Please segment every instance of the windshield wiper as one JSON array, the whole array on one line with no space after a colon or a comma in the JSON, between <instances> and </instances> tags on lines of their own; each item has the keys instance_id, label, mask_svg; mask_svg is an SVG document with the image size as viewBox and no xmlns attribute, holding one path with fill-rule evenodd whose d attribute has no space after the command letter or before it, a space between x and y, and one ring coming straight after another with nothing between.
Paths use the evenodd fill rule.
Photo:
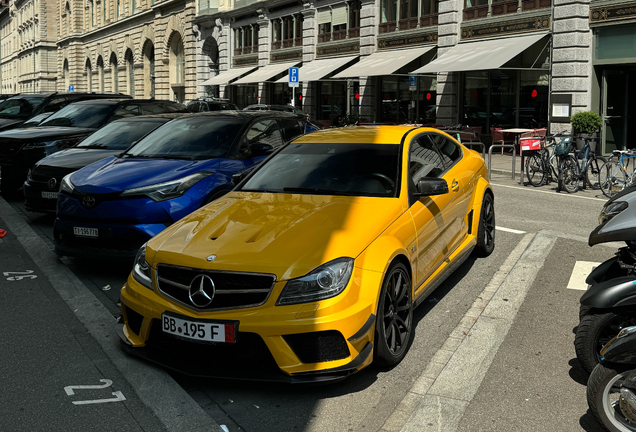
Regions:
<instances>
[{"instance_id":1,"label":"windshield wiper","mask_svg":"<svg viewBox=\"0 0 636 432\"><path fill-rule=\"evenodd\" d=\"M310 193L324 195L339 195L352 196L356 196L359 194L344 191L324 189L318 188L310 188L288 187L283 188L283 192L287 192Z\"/></svg>"},{"instance_id":2,"label":"windshield wiper","mask_svg":"<svg viewBox=\"0 0 636 432\"><path fill-rule=\"evenodd\" d=\"M90 149L108 149L108 146L107 146L103 144L91 144L93 145L77 146L77 148Z\"/></svg>"}]
</instances>

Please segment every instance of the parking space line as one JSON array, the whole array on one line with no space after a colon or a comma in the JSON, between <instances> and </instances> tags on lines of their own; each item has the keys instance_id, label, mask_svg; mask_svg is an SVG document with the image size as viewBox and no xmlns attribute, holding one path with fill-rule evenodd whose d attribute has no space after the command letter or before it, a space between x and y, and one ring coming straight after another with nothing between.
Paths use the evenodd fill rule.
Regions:
<instances>
[{"instance_id":1,"label":"parking space line","mask_svg":"<svg viewBox=\"0 0 636 432\"><path fill-rule=\"evenodd\" d=\"M524 231L508 228L497 226L496 225L495 229L500 231L507 232L515 234L526 234L526 232Z\"/></svg>"},{"instance_id":2,"label":"parking space line","mask_svg":"<svg viewBox=\"0 0 636 432\"><path fill-rule=\"evenodd\" d=\"M535 188L520 187L500 184L495 183L491 182L490 184L494 186L515 189L525 191L555 195L555 191L549 191L539 190ZM570 194L557 194L561 197L566 197L582 199L599 201L604 202L608 200L604 198L600 198L588 197L578 195Z\"/></svg>"},{"instance_id":3,"label":"parking space line","mask_svg":"<svg viewBox=\"0 0 636 432\"><path fill-rule=\"evenodd\" d=\"M579 290L586 291L588 286L585 281L587 277L595 267L601 264L597 262L581 261L576 261L570 278L566 289Z\"/></svg>"}]
</instances>

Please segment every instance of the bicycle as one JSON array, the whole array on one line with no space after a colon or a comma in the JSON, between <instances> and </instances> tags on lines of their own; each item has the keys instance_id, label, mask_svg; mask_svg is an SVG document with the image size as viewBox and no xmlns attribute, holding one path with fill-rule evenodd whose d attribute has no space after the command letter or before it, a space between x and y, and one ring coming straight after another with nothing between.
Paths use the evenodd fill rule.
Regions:
<instances>
[{"instance_id":1,"label":"bicycle","mask_svg":"<svg viewBox=\"0 0 636 432\"><path fill-rule=\"evenodd\" d=\"M575 160L579 168L579 178L582 184L582 188L585 189L587 184L591 189L599 189L600 187L599 179L600 169L607 161L603 156L597 156L594 151L591 151L590 141L596 138L584 138L585 144L582 149L575 153ZM582 160L579 165L578 160Z\"/></svg>"},{"instance_id":2,"label":"bicycle","mask_svg":"<svg viewBox=\"0 0 636 432\"><path fill-rule=\"evenodd\" d=\"M572 137L562 137L561 132L550 136L546 136L546 144L539 150L529 152L526 161L526 175L529 181L533 186L538 187L556 180L557 184L556 192L560 192L563 188L569 193L575 193L578 189L579 169L578 164L573 155L569 154L572 148ZM554 148L551 154L550 148Z\"/></svg>"},{"instance_id":3,"label":"bicycle","mask_svg":"<svg viewBox=\"0 0 636 432\"><path fill-rule=\"evenodd\" d=\"M614 150L613 154L605 164L601 168L599 172L599 183L603 194L610 198L615 195L626 187L636 183L636 161L634 161L634 168L631 168L631 175L628 170L632 159L636 159L636 150Z\"/></svg>"}]
</instances>

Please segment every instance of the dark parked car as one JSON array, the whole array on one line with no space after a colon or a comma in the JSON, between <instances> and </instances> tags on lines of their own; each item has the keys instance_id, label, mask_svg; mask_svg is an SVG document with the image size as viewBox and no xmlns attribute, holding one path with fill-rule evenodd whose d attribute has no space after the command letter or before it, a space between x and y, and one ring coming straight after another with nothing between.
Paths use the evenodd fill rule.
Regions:
<instances>
[{"instance_id":1,"label":"dark parked car","mask_svg":"<svg viewBox=\"0 0 636 432\"><path fill-rule=\"evenodd\" d=\"M216 99L199 99L190 102L186 105L187 109L192 113L213 111L228 110L239 110L239 108L234 104L226 100Z\"/></svg>"},{"instance_id":2,"label":"dark parked car","mask_svg":"<svg viewBox=\"0 0 636 432\"><path fill-rule=\"evenodd\" d=\"M40 160L28 172L26 181L23 186L25 197L25 207L28 211L51 213L55 213L59 189L63 177L94 162L110 156L114 156L121 153L127 149L134 143L150 132L169 121L185 114L182 113L171 113L158 115L133 117L117 120L103 127L75 146L55 153Z\"/></svg>"},{"instance_id":3,"label":"dark parked car","mask_svg":"<svg viewBox=\"0 0 636 432\"><path fill-rule=\"evenodd\" d=\"M243 109L246 111L259 111L268 110L289 112L301 115L305 115L303 111L299 108L292 105L279 105L257 104L253 104L255 105L250 105Z\"/></svg>"},{"instance_id":4,"label":"dark parked car","mask_svg":"<svg viewBox=\"0 0 636 432\"><path fill-rule=\"evenodd\" d=\"M35 163L44 157L66 148L72 147L99 128L112 121L123 118L147 114L155 114L175 112L188 112L183 104L168 101L152 100L116 99L106 99L77 102L67 106L54 114L37 127L0 132L0 165L2 180L0 184L2 193L13 193L21 187L26 178L27 172Z\"/></svg>"},{"instance_id":5,"label":"dark parked car","mask_svg":"<svg viewBox=\"0 0 636 432\"><path fill-rule=\"evenodd\" d=\"M306 117L280 112L217 111L190 115L173 120L150 133L129 149L119 155L102 159L63 178L57 203L57 216L54 227L54 237L56 252L61 255L101 258L133 258L141 245L173 223L233 189L233 176L252 169L270 154L304 132ZM238 215L237 220L229 223L241 223Z\"/></svg>"},{"instance_id":6,"label":"dark parked car","mask_svg":"<svg viewBox=\"0 0 636 432\"><path fill-rule=\"evenodd\" d=\"M120 94L113 94L85 92L74 92L66 93L51 92L47 93L24 93L9 97L0 103L0 131L4 131L18 127L33 117L43 113L53 113L71 103L84 100L110 98L130 99L131 96Z\"/></svg>"}]
</instances>

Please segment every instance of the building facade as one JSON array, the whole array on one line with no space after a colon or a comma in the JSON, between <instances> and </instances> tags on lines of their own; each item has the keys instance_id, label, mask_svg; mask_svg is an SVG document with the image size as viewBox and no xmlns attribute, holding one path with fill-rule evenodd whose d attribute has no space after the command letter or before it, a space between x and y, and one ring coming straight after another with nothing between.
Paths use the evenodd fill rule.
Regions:
<instances>
[{"instance_id":1,"label":"building facade","mask_svg":"<svg viewBox=\"0 0 636 432\"><path fill-rule=\"evenodd\" d=\"M0 92L5 93L30 92L37 91L51 91L55 89L57 76L57 48L56 43L58 36L55 17L56 7L55 2L50 2L43 0L21 0L10 2L6 0L0 5Z\"/></svg>"}]
</instances>

